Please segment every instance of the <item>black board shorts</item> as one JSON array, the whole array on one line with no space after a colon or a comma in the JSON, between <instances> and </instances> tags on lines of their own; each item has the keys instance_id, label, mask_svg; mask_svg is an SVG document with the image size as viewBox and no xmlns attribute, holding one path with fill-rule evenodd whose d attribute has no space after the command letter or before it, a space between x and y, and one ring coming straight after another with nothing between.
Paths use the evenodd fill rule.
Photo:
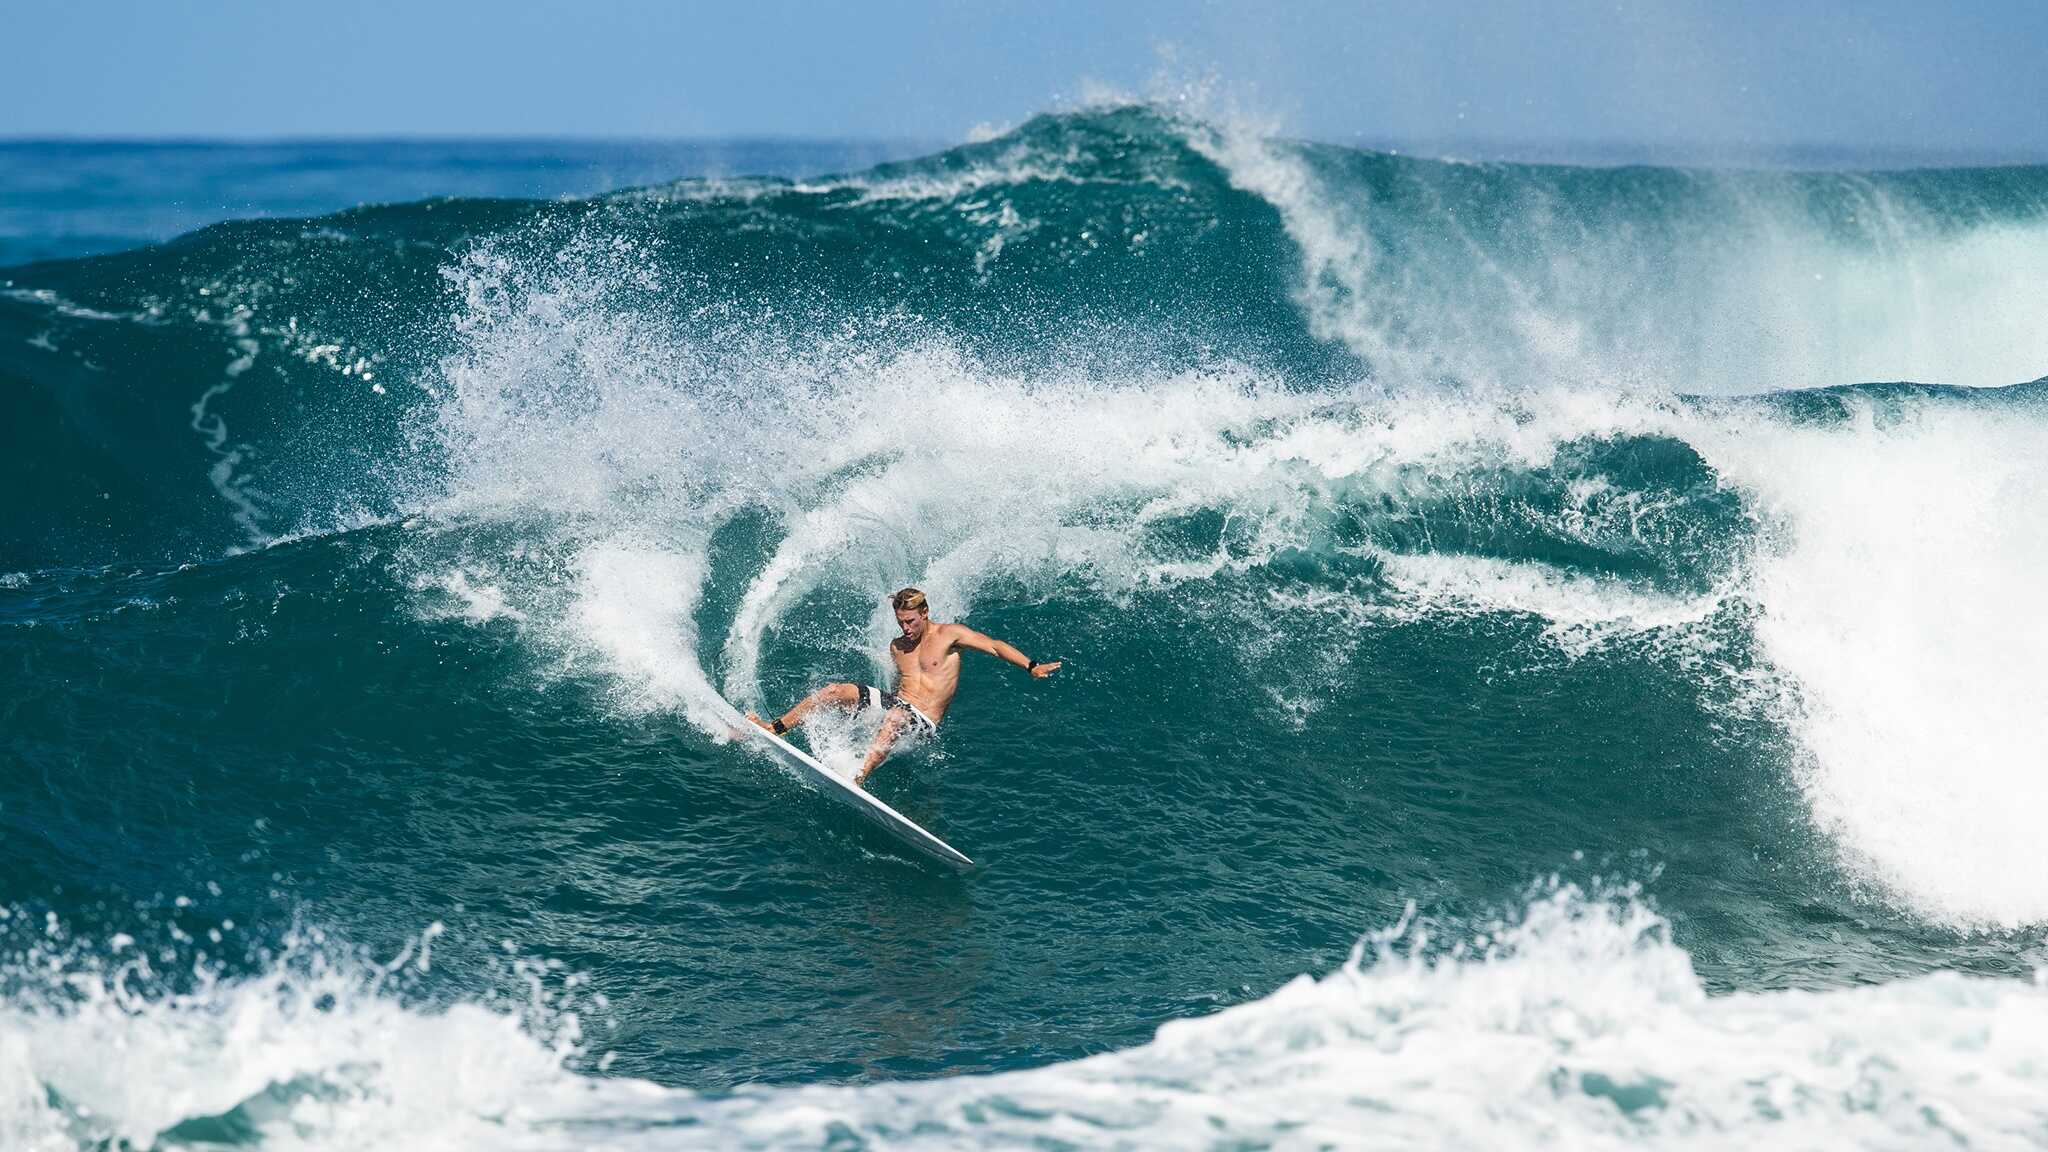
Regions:
<instances>
[{"instance_id":1,"label":"black board shorts","mask_svg":"<svg viewBox=\"0 0 2048 1152\"><path fill-rule=\"evenodd\" d=\"M860 708L877 708L885 714L899 708L904 709L910 717L913 727L919 735L928 737L936 734L936 724L918 707L897 695L870 684L858 684Z\"/></svg>"}]
</instances>

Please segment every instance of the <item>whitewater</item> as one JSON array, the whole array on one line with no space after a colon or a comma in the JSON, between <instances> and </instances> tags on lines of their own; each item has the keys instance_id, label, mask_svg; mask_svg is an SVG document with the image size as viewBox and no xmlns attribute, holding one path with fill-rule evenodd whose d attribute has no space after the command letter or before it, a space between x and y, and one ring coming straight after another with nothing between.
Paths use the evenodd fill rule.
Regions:
<instances>
[{"instance_id":1,"label":"whitewater","mask_svg":"<svg viewBox=\"0 0 2048 1152\"><path fill-rule=\"evenodd\" d=\"M2048 638L2035 579L2048 553L2048 171L1758 172L1459 164L1299 143L1142 104L1047 115L991 140L847 174L688 180L579 200L455 199L216 225L157 247L0 269L0 378L12 387L0 592L9 753L0 787L0 1143L16 1148L1341 1147L2038 1147L2048 1143L2048 783ZM947 734L878 773L876 793L982 862L967 878L931 874L727 736L713 699L779 707L822 679L881 678L890 589L915 582L939 611L1068 666L1044 687L974 665ZM857 762L868 732L856 718L806 726L827 763Z\"/></svg>"}]
</instances>

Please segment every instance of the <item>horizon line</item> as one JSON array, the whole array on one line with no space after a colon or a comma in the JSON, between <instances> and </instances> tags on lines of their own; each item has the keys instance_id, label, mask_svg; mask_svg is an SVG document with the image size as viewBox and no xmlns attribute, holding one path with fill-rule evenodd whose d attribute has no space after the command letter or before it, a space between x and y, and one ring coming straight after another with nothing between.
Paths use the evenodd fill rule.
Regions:
<instances>
[{"instance_id":1,"label":"horizon line","mask_svg":"<svg viewBox=\"0 0 2048 1152\"><path fill-rule=\"evenodd\" d=\"M1914 167L2048 166L2048 149L2036 146L1958 148L1886 143L1802 141L1644 140L1623 138L1391 137L1360 130L1343 136L1277 134L1282 139L1454 162L1494 162L1580 166L1712 166L1714 161L1789 162L1800 160L1885 163ZM945 150L981 141L970 136L864 135L838 136L767 132L668 136L588 133L363 133L287 134L170 134L0 133L0 148L44 146L191 147L267 147L302 145L510 145L533 144L639 146L821 146Z\"/></svg>"}]
</instances>

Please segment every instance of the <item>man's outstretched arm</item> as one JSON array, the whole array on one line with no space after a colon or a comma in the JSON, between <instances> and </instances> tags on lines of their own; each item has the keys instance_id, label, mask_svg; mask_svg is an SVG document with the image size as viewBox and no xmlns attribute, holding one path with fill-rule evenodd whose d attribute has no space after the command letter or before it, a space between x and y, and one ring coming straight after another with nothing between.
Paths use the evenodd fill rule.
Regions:
<instances>
[{"instance_id":1,"label":"man's outstretched arm","mask_svg":"<svg viewBox=\"0 0 2048 1152\"><path fill-rule=\"evenodd\" d=\"M1044 678L1060 667L1061 661L1041 662L1033 661L1012 645L985 635L963 625L954 625L956 632L954 639L955 644L987 653L1028 671L1035 677Z\"/></svg>"}]
</instances>

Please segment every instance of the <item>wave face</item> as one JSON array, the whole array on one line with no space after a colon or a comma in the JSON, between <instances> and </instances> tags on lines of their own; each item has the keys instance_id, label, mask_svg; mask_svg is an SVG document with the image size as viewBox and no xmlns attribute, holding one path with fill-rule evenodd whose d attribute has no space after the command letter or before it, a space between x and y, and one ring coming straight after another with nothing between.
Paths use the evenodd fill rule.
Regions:
<instances>
[{"instance_id":1,"label":"wave face","mask_svg":"<svg viewBox=\"0 0 2048 1152\"><path fill-rule=\"evenodd\" d=\"M0 781L0 1130L9 1146L568 1146L1561 1144L2038 1141L2044 948L2048 645L2034 578L2048 559L2048 382L2014 385L2048 364L2048 170L1829 175L1449 164L1280 141L1142 106L1048 115L998 139L836 178L687 181L581 201L447 200L215 226L153 249L0 272L8 504L0 512L0 646L11 748ZM941 739L890 761L874 789L984 864L964 880L934 875L726 738L713 697L779 709L820 680L882 677L888 590L914 582L950 617L1068 665L1045 684L974 664ZM804 732L828 763L857 763L868 729L828 717Z\"/></svg>"}]
</instances>

